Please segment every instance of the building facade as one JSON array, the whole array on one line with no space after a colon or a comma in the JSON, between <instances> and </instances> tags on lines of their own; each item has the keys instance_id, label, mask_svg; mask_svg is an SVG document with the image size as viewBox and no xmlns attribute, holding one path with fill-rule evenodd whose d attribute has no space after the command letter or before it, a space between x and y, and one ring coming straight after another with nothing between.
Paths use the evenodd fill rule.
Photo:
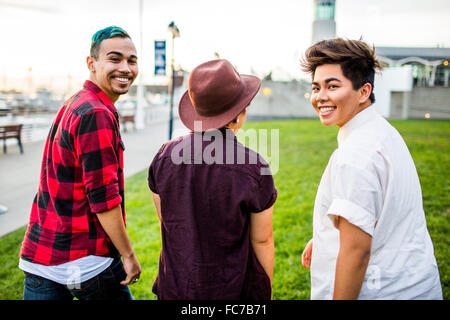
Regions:
<instances>
[{"instance_id":1,"label":"building facade","mask_svg":"<svg viewBox=\"0 0 450 320\"><path fill-rule=\"evenodd\" d=\"M322 40L334 38L336 35L335 9L335 0L314 0L314 16L312 36L312 43Z\"/></svg>"},{"instance_id":2,"label":"building facade","mask_svg":"<svg viewBox=\"0 0 450 320\"><path fill-rule=\"evenodd\" d=\"M376 47L376 53L378 58L382 63L385 68L384 74L389 73L390 70L401 69L410 69L411 86L411 90L397 90L393 87L390 91L389 106L389 112L385 115L390 118L395 118L408 119L406 118L446 119L450 119L450 69L449 65L450 55L450 48L402 47ZM375 90L377 90L377 81L375 81ZM379 81L383 81L381 76Z\"/></svg>"}]
</instances>

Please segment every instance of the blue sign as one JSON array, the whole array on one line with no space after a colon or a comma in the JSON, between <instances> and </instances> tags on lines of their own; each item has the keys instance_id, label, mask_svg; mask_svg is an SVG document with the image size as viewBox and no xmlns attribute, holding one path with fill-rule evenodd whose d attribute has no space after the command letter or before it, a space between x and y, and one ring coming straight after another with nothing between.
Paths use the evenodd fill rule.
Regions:
<instances>
[{"instance_id":1,"label":"blue sign","mask_svg":"<svg viewBox=\"0 0 450 320\"><path fill-rule=\"evenodd\" d=\"M166 75L166 43L165 39L160 41L156 40L154 41L155 45L155 69L154 74L157 75Z\"/></svg>"}]
</instances>

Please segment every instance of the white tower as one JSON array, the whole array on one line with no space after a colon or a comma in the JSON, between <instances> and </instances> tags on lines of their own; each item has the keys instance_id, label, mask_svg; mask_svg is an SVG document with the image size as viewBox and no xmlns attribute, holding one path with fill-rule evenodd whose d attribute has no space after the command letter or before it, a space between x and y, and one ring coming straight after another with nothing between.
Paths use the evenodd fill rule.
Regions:
<instances>
[{"instance_id":1,"label":"white tower","mask_svg":"<svg viewBox=\"0 0 450 320\"><path fill-rule=\"evenodd\" d=\"M315 13L314 17L312 37L312 44L316 43L316 42L321 40L334 38L336 35L335 10L335 0L314 0L314 9Z\"/></svg>"}]
</instances>

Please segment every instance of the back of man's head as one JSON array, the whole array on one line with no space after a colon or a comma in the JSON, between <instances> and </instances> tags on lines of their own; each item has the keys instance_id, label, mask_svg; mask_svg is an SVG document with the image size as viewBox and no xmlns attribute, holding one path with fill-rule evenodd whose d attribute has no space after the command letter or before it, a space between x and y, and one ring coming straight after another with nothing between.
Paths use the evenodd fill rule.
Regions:
<instances>
[{"instance_id":1,"label":"back of man's head","mask_svg":"<svg viewBox=\"0 0 450 320\"><path fill-rule=\"evenodd\" d=\"M131 38L127 32L123 29L119 27L115 26L110 26L96 32L93 36L92 38L90 50L90 56L94 58L94 59L98 59L98 58L100 47L102 41L108 39L115 37Z\"/></svg>"}]
</instances>

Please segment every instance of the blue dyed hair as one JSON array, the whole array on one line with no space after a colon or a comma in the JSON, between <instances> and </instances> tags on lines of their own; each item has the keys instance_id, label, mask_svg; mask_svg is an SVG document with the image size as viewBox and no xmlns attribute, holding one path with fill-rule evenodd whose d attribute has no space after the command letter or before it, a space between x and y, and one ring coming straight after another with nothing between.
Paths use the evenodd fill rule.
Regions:
<instances>
[{"instance_id":1,"label":"blue dyed hair","mask_svg":"<svg viewBox=\"0 0 450 320\"><path fill-rule=\"evenodd\" d=\"M90 56L94 58L94 59L98 59L98 56L101 42L104 40L115 37L131 38L127 32L123 29L119 27L115 26L110 26L98 31L93 35L91 43L90 52Z\"/></svg>"}]
</instances>

